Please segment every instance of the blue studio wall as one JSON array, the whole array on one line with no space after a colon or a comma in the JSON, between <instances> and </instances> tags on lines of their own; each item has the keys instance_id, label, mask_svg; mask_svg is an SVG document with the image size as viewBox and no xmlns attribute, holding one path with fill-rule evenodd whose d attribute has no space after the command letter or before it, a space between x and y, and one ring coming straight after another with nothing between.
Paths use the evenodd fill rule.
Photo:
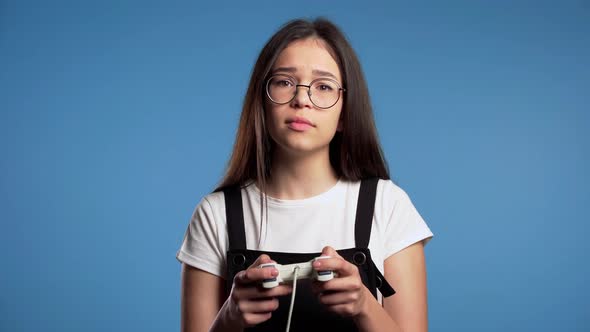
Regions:
<instances>
[{"instance_id":1,"label":"blue studio wall","mask_svg":"<svg viewBox=\"0 0 590 332\"><path fill-rule=\"evenodd\" d=\"M250 71L261 47L275 30L290 18L326 16L342 27L361 59L371 94L380 137L394 180L405 189L436 236L426 247L431 331L590 331L588 235L590 120L590 2L584 1L423 1L416 2L300 1L291 2L103 1L0 1L0 331L179 331L180 265L175 258L194 207L220 180L230 152Z\"/></svg>"}]
</instances>

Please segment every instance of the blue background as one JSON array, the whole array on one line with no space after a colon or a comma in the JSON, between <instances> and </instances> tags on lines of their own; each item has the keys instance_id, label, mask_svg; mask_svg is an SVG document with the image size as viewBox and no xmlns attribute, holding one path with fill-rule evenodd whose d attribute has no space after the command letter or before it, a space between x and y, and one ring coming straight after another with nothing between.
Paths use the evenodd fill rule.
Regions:
<instances>
[{"instance_id":1,"label":"blue background","mask_svg":"<svg viewBox=\"0 0 590 332\"><path fill-rule=\"evenodd\" d=\"M258 2L134 1L0 1L0 331L178 331L180 266L175 257L194 207L219 182L229 156L250 71L263 44L281 24L292 18L325 15L343 28L362 61L372 97L380 136L394 180L406 190L436 236L426 247L428 274L430 327L434 331L590 331L588 236L590 119L590 3L586 1L459 1L399 3L324 1Z\"/></svg>"}]
</instances>

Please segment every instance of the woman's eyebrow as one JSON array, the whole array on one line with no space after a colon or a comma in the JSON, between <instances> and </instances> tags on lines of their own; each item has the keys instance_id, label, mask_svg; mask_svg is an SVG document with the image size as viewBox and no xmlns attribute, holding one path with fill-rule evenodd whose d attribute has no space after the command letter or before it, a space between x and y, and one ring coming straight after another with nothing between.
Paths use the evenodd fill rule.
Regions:
<instances>
[{"instance_id":1,"label":"woman's eyebrow","mask_svg":"<svg viewBox=\"0 0 590 332\"><path fill-rule=\"evenodd\" d=\"M333 74L329 72L321 70L314 70L311 72L315 75L322 76L327 76L332 78L336 80L337 80L337 77Z\"/></svg>"},{"instance_id":2,"label":"woman's eyebrow","mask_svg":"<svg viewBox=\"0 0 590 332\"><path fill-rule=\"evenodd\" d=\"M297 69L293 67L280 67L273 69L271 74L274 74L278 72L286 72L293 73L297 72Z\"/></svg>"},{"instance_id":3,"label":"woman's eyebrow","mask_svg":"<svg viewBox=\"0 0 590 332\"><path fill-rule=\"evenodd\" d=\"M337 80L337 77L333 74L327 71L320 70L314 69L311 73L317 76L327 76ZM294 67L277 67L279 68L275 68L272 72L272 74L274 74L278 72L283 72L296 73L297 69Z\"/></svg>"}]
</instances>

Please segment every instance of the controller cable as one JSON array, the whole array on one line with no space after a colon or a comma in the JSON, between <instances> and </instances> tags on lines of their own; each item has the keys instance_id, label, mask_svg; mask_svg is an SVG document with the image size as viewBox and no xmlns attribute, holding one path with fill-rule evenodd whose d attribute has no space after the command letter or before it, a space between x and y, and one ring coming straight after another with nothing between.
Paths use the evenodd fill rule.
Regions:
<instances>
[{"instance_id":1,"label":"controller cable","mask_svg":"<svg viewBox=\"0 0 590 332\"><path fill-rule=\"evenodd\" d=\"M295 297L296 291L297 282L298 272L300 268L299 266L295 266L294 270L293 279L293 288L290 305L288 316L286 331L287 332L289 332L291 320Z\"/></svg>"}]
</instances>

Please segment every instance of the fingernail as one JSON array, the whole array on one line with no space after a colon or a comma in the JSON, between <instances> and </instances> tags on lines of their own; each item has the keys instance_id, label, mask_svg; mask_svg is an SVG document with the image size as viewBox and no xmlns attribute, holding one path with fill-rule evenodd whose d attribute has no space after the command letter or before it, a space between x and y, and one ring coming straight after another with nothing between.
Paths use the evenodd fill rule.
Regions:
<instances>
[{"instance_id":1,"label":"fingernail","mask_svg":"<svg viewBox=\"0 0 590 332\"><path fill-rule=\"evenodd\" d=\"M271 275L273 276L277 276L279 273L280 272L276 269L274 269L271 271Z\"/></svg>"},{"instance_id":2,"label":"fingernail","mask_svg":"<svg viewBox=\"0 0 590 332\"><path fill-rule=\"evenodd\" d=\"M313 266L316 267L320 267L321 265L320 261L315 261L314 263L313 261Z\"/></svg>"}]
</instances>

